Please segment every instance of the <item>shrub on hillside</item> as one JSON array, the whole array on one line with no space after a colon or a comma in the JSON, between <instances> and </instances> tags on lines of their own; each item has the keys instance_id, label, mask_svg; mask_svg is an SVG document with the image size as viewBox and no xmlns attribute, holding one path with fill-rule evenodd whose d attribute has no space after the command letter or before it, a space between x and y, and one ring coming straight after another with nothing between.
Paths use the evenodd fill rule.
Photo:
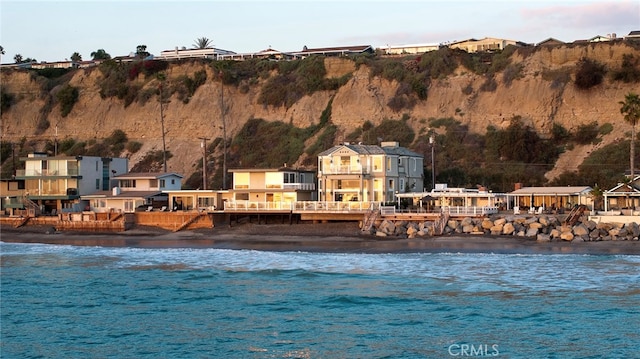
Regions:
<instances>
[{"instance_id":1,"label":"shrub on hillside","mask_svg":"<svg viewBox=\"0 0 640 359\"><path fill-rule=\"evenodd\" d=\"M601 84L605 74L605 66L601 64L594 60L586 58L583 58L578 61L574 82L576 86L580 89L588 89Z\"/></svg>"},{"instance_id":2,"label":"shrub on hillside","mask_svg":"<svg viewBox=\"0 0 640 359\"><path fill-rule=\"evenodd\" d=\"M56 94L56 98L60 104L61 114L62 117L66 117L70 112L77 101L79 96L79 92L78 89L67 84Z\"/></svg>"},{"instance_id":3,"label":"shrub on hillside","mask_svg":"<svg viewBox=\"0 0 640 359\"><path fill-rule=\"evenodd\" d=\"M574 135L574 139L576 143L584 145L585 144L594 143L598 136L599 132L599 128L598 124L595 120L593 123L580 125L577 129Z\"/></svg>"},{"instance_id":4,"label":"shrub on hillside","mask_svg":"<svg viewBox=\"0 0 640 359\"><path fill-rule=\"evenodd\" d=\"M513 81L513 80L522 78L522 76L523 64L510 64L504 69L503 74L503 82L505 86L509 87Z\"/></svg>"},{"instance_id":5,"label":"shrub on hillside","mask_svg":"<svg viewBox=\"0 0 640 359\"><path fill-rule=\"evenodd\" d=\"M497 88L497 83L493 75L487 75L484 82L480 85L479 90L485 92L494 92Z\"/></svg>"},{"instance_id":6,"label":"shrub on hillside","mask_svg":"<svg viewBox=\"0 0 640 359\"><path fill-rule=\"evenodd\" d=\"M621 68L612 72L612 76L613 80L617 81L621 81L627 83L631 83L640 82L640 58L636 58L633 54L624 54L622 63Z\"/></svg>"},{"instance_id":7,"label":"shrub on hillside","mask_svg":"<svg viewBox=\"0 0 640 359\"><path fill-rule=\"evenodd\" d=\"M13 105L15 100L15 96L4 89L4 87L0 87L0 112L5 112Z\"/></svg>"}]
</instances>

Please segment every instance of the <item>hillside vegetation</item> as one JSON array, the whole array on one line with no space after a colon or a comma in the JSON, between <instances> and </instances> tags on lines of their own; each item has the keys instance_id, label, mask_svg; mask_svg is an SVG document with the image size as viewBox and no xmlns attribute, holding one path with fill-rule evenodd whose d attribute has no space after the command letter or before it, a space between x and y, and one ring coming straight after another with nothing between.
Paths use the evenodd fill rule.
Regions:
<instances>
[{"instance_id":1,"label":"hillside vegetation","mask_svg":"<svg viewBox=\"0 0 640 359\"><path fill-rule=\"evenodd\" d=\"M624 122L619 103L631 91L638 92L640 77L640 46L636 43L618 41L606 43L523 48L509 47L501 52L472 54L446 48L417 56L385 57L370 55L336 58L314 57L284 63L254 59L242 62L204 60L115 62L109 60L91 69L6 70L1 72L2 138L1 148L2 178L10 177L18 163L15 158L36 150L71 155L128 156L132 171L161 171L164 128L169 170L184 174L188 189L202 186L202 153L199 137L207 137L208 188L222 187L223 154L226 146L227 168L296 166L315 168L317 153L341 142L376 143L393 140L425 156L425 187L431 188L431 137L434 141L436 181L464 187L485 186L495 191L510 191L517 182L527 185L598 185L604 189L617 184L628 165L630 126Z\"/></svg>"}]
</instances>

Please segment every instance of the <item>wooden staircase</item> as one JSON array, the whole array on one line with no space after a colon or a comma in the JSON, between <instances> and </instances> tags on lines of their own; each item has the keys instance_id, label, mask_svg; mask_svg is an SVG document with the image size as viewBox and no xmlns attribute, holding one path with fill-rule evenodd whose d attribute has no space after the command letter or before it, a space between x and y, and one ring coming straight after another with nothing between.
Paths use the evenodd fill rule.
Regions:
<instances>
[{"instance_id":1,"label":"wooden staircase","mask_svg":"<svg viewBox=\"0 0 640 359\"><path fill-rule=\"evenodd\" d=\"M575 205L572 209L569 214L565 220L565 225L571 226L575 225L583 214L587 209L588 208L584 205Z\"/></svg>"},{"instance_id":2,"label":"wooden staircase","mask_svg":"<svg viewBox=\"0 0 640 359\"><path fill-rule=\"evenodd\" d=\"M181 231L190 225L195 222L199 219L204 216L208 216L206 212L198 212L198 214L185 222L176 229L173 231L176 232Z\"/></svg>"},{"instance_id":3,"label":"wooden staircase","mask_svg":"<svg viewBox=\"0 0 640 359\"><path fill-rule=\"evenodd\" d=\"M361 230L363 232L369 232L380 215L380 211L377 209L370 209L365 215L365 216Z\"/></svg>"},{"instance_id":4,"label":"wooden staircase","mask_svg":"<svg viewBox=\"0 0 640 359\"><path fill-rule=\"evenodd\" d=\"M434 235L442 235L447 224L449 219L449 213L444 212L446 213L442 213L440 217L435 221L433 225L433 229Z\"/></svg>"}]
</instances>

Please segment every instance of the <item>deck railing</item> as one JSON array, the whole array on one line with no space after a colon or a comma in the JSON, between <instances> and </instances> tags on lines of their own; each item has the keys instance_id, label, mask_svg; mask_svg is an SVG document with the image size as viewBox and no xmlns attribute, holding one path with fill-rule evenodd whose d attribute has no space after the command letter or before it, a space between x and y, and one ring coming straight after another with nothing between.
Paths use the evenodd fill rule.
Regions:
<instances>
[{"instance_id":1,"label":"deck railing","mask_svg":"<svg viewBox=\"0 0 640 359\"><path fill-rule=\"evenodd\" d=\"M224 211L254 211L258 212L269 211L291 211L299 213L304 212L335 212L364 213L370 210L377 210L381 207L379 202L331 202L309 201L285 202L266 202L244 201L226 201L224 207Z\"/></svg>"},{"instance_id":2,"label":"deck railing","mask_svg":"<svg viewBox=\"0 0 640 359\"><path fill-rule=\"evenodd\" d=\"M473 206L469 207L461 206L446 206L442 208L442 213L447 213L450 215L465 215L476 216L490 214L494 214L498 213L498 206Z\"/></svg>"}]
</instances>

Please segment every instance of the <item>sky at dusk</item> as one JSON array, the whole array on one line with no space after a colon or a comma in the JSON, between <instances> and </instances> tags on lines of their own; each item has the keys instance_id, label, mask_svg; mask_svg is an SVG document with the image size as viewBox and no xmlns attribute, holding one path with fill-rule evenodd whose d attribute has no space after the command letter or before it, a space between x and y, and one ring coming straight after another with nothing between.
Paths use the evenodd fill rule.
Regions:
<instances>
[{"instance_id":1,"label":"sky at dusk","mask_svg":"<svg viewBox=\"0 0 640 359\"><path fill-rule=\"evenodd\" d=\"M640 28L640 1L544 1L472 1L468 0L438 1L416 0L407 1L377 0L334 1L322 0L256 1L125 1L121 0L103 1L24 1L0 0L0 44L5 50L1 63L13 63L15 54L41 61L62 61L78 51L84 60L91 59L90 53L102 48L113 57L135 52L138 45L146 45L150 54L159 55L161 51L181 47L192 48L196 39L203 37L210 39L215 47L240 53L257 52L270 47L280 51L301 51L304 45L310 48L355 45L369 45L376 47L424 43L441 43L472 38L495 37L526 42L534 44L551 37L567 42L615 33L620 37Z\"/></svg>"}]
</instances>

